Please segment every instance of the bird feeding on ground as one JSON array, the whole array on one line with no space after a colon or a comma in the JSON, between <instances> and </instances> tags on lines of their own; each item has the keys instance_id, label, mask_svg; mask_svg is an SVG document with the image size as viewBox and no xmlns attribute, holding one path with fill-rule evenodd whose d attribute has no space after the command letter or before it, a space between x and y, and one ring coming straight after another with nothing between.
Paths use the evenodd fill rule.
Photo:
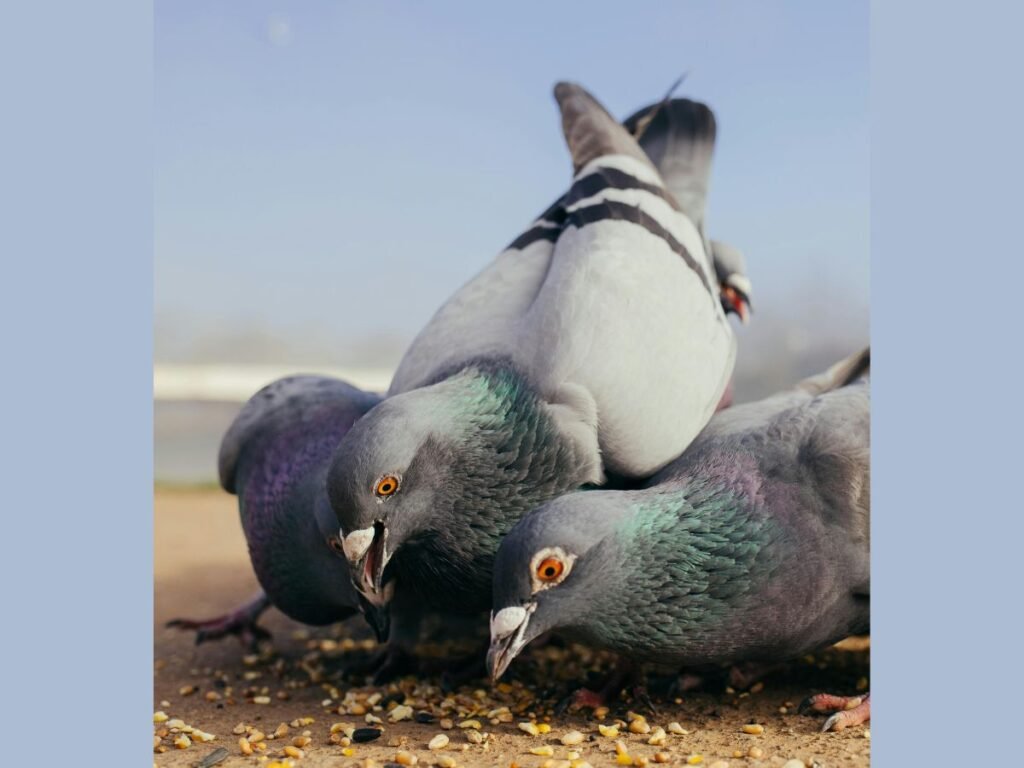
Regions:
<instances>
[{"instance_id":1,"label":"bird feeding on ground","mask_svg":"<svg viewBox=\"0 0 1024 768\"><path fill-rule=\"evenodd\" d=\"M768 662L798 657L851 635L868 632L870 588L869 547L869 412L868 355L865 350L787 392L750 404L735 406L716 415L691 447L638 491L579 491L549 502L522 519L501 543L495 564L489 669L496 680L531 640L550 631L636 659L679 667L752 660Z\"/></svg>"}]
</instances>

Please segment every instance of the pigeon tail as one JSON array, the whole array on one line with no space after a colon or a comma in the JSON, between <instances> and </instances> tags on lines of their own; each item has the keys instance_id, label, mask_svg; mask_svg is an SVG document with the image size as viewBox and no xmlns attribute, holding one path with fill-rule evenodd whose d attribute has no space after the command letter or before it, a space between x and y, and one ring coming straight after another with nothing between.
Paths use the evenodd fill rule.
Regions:
<instances>
[{"instance_id":1,"label":"pigeon tail","mask_svg":"<svg viewBox=\"0 0 1024 768\"><path fill-rule=\"evenodd\" d=\"M666 186L682 210L703 233L704 227L705 206L708 190L712 157L717 131L714 114L706 104L686 99L674 99L643 107L624 121L625 128L634 136L638 136L638 143L659 172Z\"/></svg>"},{"instance_id":2,"label":"pigeon tail","mask_svg":"<svg viewBox=\"0 0 1024 768\"><path fill-rule=\"evenodd\" d=\"M607 111L590 93L577 84L561 82L555 86L554 95L561 111L563 130L573 161L575 174L595 159L607 155L626 155L654 170L654 166L633 136L617 121Z\"/></svg>"}]
</instances>

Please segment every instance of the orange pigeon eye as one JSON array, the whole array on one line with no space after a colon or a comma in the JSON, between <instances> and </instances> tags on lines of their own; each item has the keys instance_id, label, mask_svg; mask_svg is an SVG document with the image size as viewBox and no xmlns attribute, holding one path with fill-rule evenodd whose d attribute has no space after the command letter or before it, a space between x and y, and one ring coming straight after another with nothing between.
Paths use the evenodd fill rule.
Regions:
<instances>
[{"instance_id":1,"label":"orange pigeon eye","mask_svg":"<svg viewBox=\"0 0 1024 768\"><path fill-rule=\"evenodd\" d=\"M543 560L537 567L536 575L541 581L548 582L554 581L561 576L564 571L564 565L562 561L555 557L550 557Z\"/></svg>"},{"instance_id":2,"label":"orange pigeon eye","mask_svg":"<svg viewBox=\"0 0 1024 768\"><path fill-rule=\"evenodd\" d=\"M379 497L387 497L393 495L399 488L399 479L394 475L385 475L378 480L374 489L374 493Z\"/></svg>"}]
</instances>

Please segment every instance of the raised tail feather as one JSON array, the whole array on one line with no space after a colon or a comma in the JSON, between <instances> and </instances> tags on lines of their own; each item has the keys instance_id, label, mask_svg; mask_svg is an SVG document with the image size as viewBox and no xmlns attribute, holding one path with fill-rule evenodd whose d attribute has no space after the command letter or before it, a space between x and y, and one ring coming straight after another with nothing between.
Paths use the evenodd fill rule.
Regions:
<instances>
[{"instance_id":1,"label":"raised tail feather","mask_svg":"<svg viewBox=\"0 0 1024 768\"><path fill-rule=\"evenodd\" d=\"M798 384L797 388L816 395L842 388L870 374L870 345L856 353L836 363L824 372L805 379Z\"/></svg>"}]
</instances>

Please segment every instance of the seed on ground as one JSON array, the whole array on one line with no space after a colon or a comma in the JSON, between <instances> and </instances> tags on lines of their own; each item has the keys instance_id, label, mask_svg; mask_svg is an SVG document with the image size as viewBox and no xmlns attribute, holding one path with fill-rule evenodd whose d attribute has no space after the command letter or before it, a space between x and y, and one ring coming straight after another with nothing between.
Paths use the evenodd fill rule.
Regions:
<instances>
[{"instance_id":1,"label":"seed on ground","mask_svg":"<svg viewBox=\"0 0 1024 768\"><path fill-rule=\"evenodd\" d=\"M456 768L457 762L453 757L447 755L443 755L438 757L436 761L436 765L440 768Z\"/></svg>"},{"instance_id":2,"label":"seed on ground","mask_svg":"<svg viewBox=\"0 0 1024 768\"><path fill-rule=\"evenodd\" d=\"M248 734L248 740L252 743L256 743L262 741L266 738L264 734L260 731L255 729Z\"/></svg>"},{"instance_id":3,"label":"seed on ground","mask_svg":"<svg viewBox=\"0 0 1024 768\"><path fill-rule=\"evenodd\" d=\"M439 722L439 726L444 730L451 730L454 726L454 722L449 718L442 718Z\"/></svg>"},{"instance_id":4,"label":"seed on ground","mask_svg":"<svg viewBox=\"0 0 1024 768\"><path fill-rule=\"evenodd\" d=\"M382 735L382 731L380 729L372 728L358 728L353 731L351 738L355 743L362 743L372 741L378 738Z\"/></svg>"},{"instance_id":5,"label":"seed on ground","mask_svg":"<svg viewBox=\"0 0 1024 768\"><path fill-rule=\"evenodd\" d=\"M181 749L186 749L191 746L191 741L187 735L181 734L175 739L173 743L176 748Z\"/></svg>"},{"instance_id":6,"label":"seed on ground","mask_svg":"<svg viewBox=\"0 0 1024 768\"><path fill-rule=\"evenodd\" d=\"M750 748L747 752L747 756L756 759L760 758L764 756L764 750L759 747L754 746Z\"/></svg>"},{"instance_id":7,"label":"seed on ground","mask_svg":"<svg viewBox=\"0 0 1024 768\"><path fill-rule=\"evenodd\" d=\"M167 722L169 719L168 715L162 711L158 711L154 713L153 718L153 723L160 723Z\"/></svg>"},{"instance_id":8,"label":"seed on ground","mask_svg":"<svg viewBox=\"0 0 1024 768\"><path fill-rule=\"evenodd\" d=\"M195 685L186 685L179 688L179 695L183 696L187 696L192 694L196 692L197 688Z\"/></svg>"},{"instance_id":9,"label":"seed on ground","mask_svg":"<svg viewBox=\"0 0 1024 768\"><path fill-rule=\"evenodd\" d=\"M540 732L536 724L531 722L520 722L518 725L518 729L532 736L536 736L540 734Z\"/></svg>"},{"instance_id":10,"label":"seed on ground","mask_svg":"<svg viewBox=\"0 0 1024 768\"><path fill-rule=\"evenodd\" d=\"M632 765L633 761L631 755L625 754L620 753L616 755L616 763L620 765Z\"/></svg>"},{"instance_id":11,"label":"seed on ground","mask_svg":"<svg viewBox=\"0 0 1024 768\"><path fill-rule=\"evenodd\" d=\"M479 720L473 719L462 720L457 726L462 729L472 729L479 730L483 727Z\"/></svg>"},{"instance_id":12,"label":"seed on ground","mask_svg":"<svg viewBox=\"0 0 1024 768\"><path fill-rule=\"evenodd\" d=\"M743 733L754 735L760 735L764 733L764 729L763 725L757 724L744 724L741 729Z\"/></svg>"},{"instance_id":13,"label":"seed on ground","mask_svg":"<svg viewBox=\"0 0 1024 768\"><path fill-rule=\"evenodd\" d=\"M246 728L245 723L239 723L233 728L232 733L235 735L241 735L245 734Z\"/></svg>"},{"instance_id":14,"label":"seed on ground","mask_svg":"<svg viewBox=\"0 0 1024 768\"><path fill-rule=\"evenodd\" d=\"M283 748L284 753L290 757L298 759L304 758L305 754L303 750L293 746L288 745Z\"/></svg>"},{"instance_id":15,"label":"seed on ground","mask_svg":"<svg viewBox=\"0 0 1024 768\"><path fill-rule=\"evenodd\" d=\"M389 719L392 722L397 722L408 719L411 719L413 715L413 711L412 707L405 705L396 705L391 711L389 715Z\"/></svg>"},{"instance_id":16,"label":"seed on ground","mask_svg":"<svg viewBox=\"0 0 1024 768\"><path fill-rule=\"evenodd\" d=\"M796 759L791 759L783 764L782 768L806 768L806 764L802 760Z\"/></svg>"},{"instance_id":17,"label":"seed on ground","mask_svg":"<svg viewBox=\"0 0 1024 768\"><path fill-rule=\"evenodd\" d=\"M601 735L607 738L617 738L619 735L619 730L617 725L607 726L599 724L598 729Z\"/></svg>"},{"instance_id":18,"label":"seed on ground","mask_svg":"<svg viewBox=\"0 0 1024 768\"><path fill-rule=\"evenodd\" d=\"M271 703L270 697L265 695L261 696L257 696L253 698L253 703L260 705L267 705Z\"/></svg>"},{"instance_id":19,"label":"seed on ground","mask_svg":"<svg viewBox=\"0 0 1024 768\"><path fill-rule=\"evenodd\" d=\"M219 701L222 697L218 692L214 691L209 691L204 694L205 699L210 702L214 702Z\"/></svg>"},{"instance_id":20,"label":"seed on ground","mask_svg":"<svg viewBox=\"0 0 1024 768\"><path fill-rule=\"evenodd\" d=\"M669 753L665 752L656 752L653 757L654 762L659 763L667 763L670 761L670 757Z\"/></svg>"},{"instance_id":21,"label":"seed on ground","mask_svg":"<svg viewBox=\"0 0 1024 768\"><path fill-rule=\"evenodd\" d=\"M551 730L551 726L547 723L541 723L537 724L538 734L548 734Z\"/></svg>"},{"instance_id":22,"label":"seed on ground","mask_svg":"<svg viewBox=\"0 0 1024 768\"><path fill-rule=\"evenodd\" d=\"M473 744L482 744L484 740L483 734L479 731L471 729L466 731L466 735L467 741Z\"/></svg>"},{"instance_id":23,"label":"seed on ground","mask_svg":"<svg viewBox=\"0 0 1024 768\"><path fill-rule=\"evenodd\" d=\"M238 741L239 748L242 754L247 756L253 754L253 749L250 742L247 738L243 736Z\"/></svg>"},{"instance_id":24,"label":"seed on ground","mask_svg":"<svg viewBox=\"0 0 1024 768\"><path fill-rule=\"evenodd\" d=\"M677 722L673 721L667 727L668 732L678 735L688 735L689 732L685 729Z\"/></svg>"},{"instance_id":25,"label":"seed on ground","mask_svg":"<svg viewBox=\"0 0 1024 768\"><path fill-rule=\"evenodd\" d=\"M699 754L693 754L688 757L686 761L688 765L697 765L703 762L703 756Z\"/></svg>"},{"instance_id":26,"label":"seed on ground","mask_svg":"<svg viewBox=\"0 0 1024 768\"><path fill-rule=\"evenodd\" d=\"M662 746L665 744L667 737L667 733L661 726L655 728L648 741L648 744L654 746Z\"/></svg>"},{"instance_id":27,"label":"seed on ground","mask_svg":"<svg viewBox=\"0 0 1024 768\"><path fill-rule=\"evenodd\" d=\"M561 743L566 746L571 746L579 744L584 740L583 734L577 730L570 730L560 738Z\"/></svg>"},{"instance_id":28,"label":"seed on ground","mask_svg":"<svg viewBox=\"0 0 1024 768\"><path fill-rule=\"evenodd\" d=\"M535 747L530 749L529 751L532 755L551 757L554 753L553 747L546 745L545 746Z\"/></svg>"},{"instance_id":29,"label":"seed on ground","mask_svg":"<svg viewBox=\"0 0 1024 768\"><path fill-rule=\"evenodd\" d=\"M618 755L628 755L628 750L624 742L620 740L615 742L615 750Z\"/></svg>"},{"instance_id":30,"label":"seed on ground","mask_svg":"<svg viewBox=\"0 0 1024 768\"><path fill-rule=\"evenodd\" d=\"M305 748L311 743L312 739L309 737L304 735L293 738L292 745L299 748Z\"/></svg>"},{"instance_id":31,"label":"seed on ground","mask_svg":"<svg viewBox=\"0 0 1024 768\"><path fill-rule=\"evenodd\" d=\"M417 764L418 758L414 755L404 750L400 750L396 754L394 759L396 763L405 766L413 766Z\"/></svg>"},{"instance_id":32,"label":"seed on ground","mask_svg":"<svg viewBox=\"0 0 1024 768\"><path fill-rule=\"evenodd\" d=\"M639 734L648 734L651 730L650 726L644 719L633 719L629 724L628 729L630 733Z\"/></svg>"},{"instance_id":33,"label":"seed on ground","mask_svg":"<svg viewBox=\"0 0 1024 768\"><path fill-rule=\"evenodd\" d=\"M282 722L275 730L270 738L281 738L287 735L290 729L288 725Z\"/></svg>"},{"instance_id":34,"label":"seed on ground","mask_svg":"<svg viewBox=\"0 0 1024 768\"><path fill-rule=\"evenodd\" d=\"M230 755L229 751L224 748L218 748L207 755L196 764L196 768L211 768L225 761Z\"/></svg>"},{"instance_id":35,"label":"seed on ground","mask_svg":"<svg viewBox=\"0 0 1024 768\"><path fill-rule=\"evenodd\" d=\"M193 728L191 735L194 740L205 743L215 740L216 736L212 734Z\"/></svg>"},{"instance_id":36,"label":"seed on ground","mask_svg":"<svg viewBox=\"0 0 1024 768\"><path fill-rule=\"evenodd\" d=\"M428 744L428 749L433 750L441 750L449 744L449 737L444 734L438 734L431 739Z\"/></svg>"}]
</instances>

